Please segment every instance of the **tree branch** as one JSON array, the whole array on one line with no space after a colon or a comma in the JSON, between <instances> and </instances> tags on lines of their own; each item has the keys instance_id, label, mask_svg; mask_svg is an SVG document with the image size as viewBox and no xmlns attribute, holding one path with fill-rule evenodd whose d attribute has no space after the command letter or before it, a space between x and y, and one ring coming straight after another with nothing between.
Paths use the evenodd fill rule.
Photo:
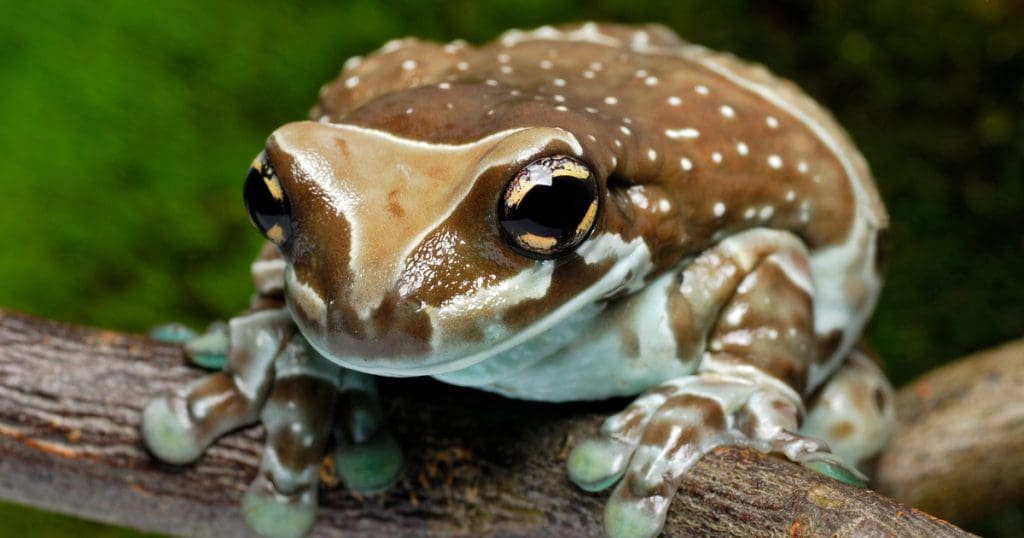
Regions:
<instances>
[{"instance_id":1,"label":"tree branch","mask_svg":"<svg viewBox=\"0 0 1024 538\"><path fill-rule=\"evenodd\" d=\"M178 468L157 463L143 450L137 430L141 408L153 397L202 374L185 366L180 348L129 335L74 326L0 310L0 498L130 527L176 534L214 536L248 534L238 514L239 498L257 469L262 430L254 427L218 441L196 465ZM320 536L443 535L599 535L605 495L582 493L567 480L563 462L574 440L595 430L602 416L621 407L624 401L572 405L522 402L424 380L385 380L381 388L395 432L408 457L403 481L384 494L360 498L341 487L322 491L320 518L313 534ZM847 486L788 462L745 449L719 449L693 467L674 502L665 528L682 535L894 535L967 536L961 529L871 491ZM900 494L919 479L901 483L891 469L884 484ZM891 450L881 466L923 466L912 458L909 463L894 462ZM925 405L915 416L921 421L933 411ZM932 395L945 394L946 385L934 385Z\"/></svg>"}]
</instances>

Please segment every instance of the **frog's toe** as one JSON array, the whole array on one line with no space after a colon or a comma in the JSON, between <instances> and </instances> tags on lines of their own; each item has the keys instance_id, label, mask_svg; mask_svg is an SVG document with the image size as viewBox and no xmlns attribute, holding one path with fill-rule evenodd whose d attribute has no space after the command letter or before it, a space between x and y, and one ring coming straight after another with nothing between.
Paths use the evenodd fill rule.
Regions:
<instances>
[{"instance_id":1,"label":"frog's toe","mask_svg":"<svg viewBox=\"0 0 1024 538\"><path fill-rule=\"evenodd\" d=\"M187 341L184 346L186 355L191 363L204 369L215 370L222 369L226 363L230 346L230 337L227 326L222 324L211 324L207 332Z\"/></svg>"},{"instance_id":2,"label":"frog's toe","mask_svg":"<svg viewBox=\"0 0 1024 538\"><path fill-rule=\"evenodd\" d=\"M609 438L594 438L585 440L575 445L568 458L567 463L570 479L582 489L593 492L604 490L613 485L622 475L633 452L633 447L615 439Z\"/></svg>"},{"instance_id":3,"label":"frog's toe","mask_svg":"<svg viewBox=\"0 0 1024 538\"><path fill-rule=\"evenodd\" d=\"M642 497L620 500L612 499L606 506L604 520L606 534L611 538L632 538L657 536L661 530L664 518L659 518L656 514L666 511L671 498L655 497Z\"/></svg>"},{"instance_id":4,"label":"frog's toe","mask_svg":"<svg viewBox=\"0 0 1024 538\"><path fill-rule=\"evenodd\" d=\"M236 378L221 372L205 376L168 395L154 399L147 406L142 415L142 435L145 446L159 459L169 463L182 464L194 461L210 443L225 433L255 421L260 399L252 400L249 394L235 384Z\"/></svg>"},{"instance_id":5,"label":"frog's toe","mask_svg":"<svg viewBox=\"0 0 1024 538\"><path fill-rule=\"evenodd\" d=\"M142 435L144 443L150 452L159 459L168 463L181 464L192 462L200 455L205 447L198 442L194 430L194 424L189 417L183 400L170 398L157 398L150 402L143 412L142 427Z\"/></svg>"},{"instance_id":6,"label":"frog's toe","mask_svg":"<svg viewBox=\"0 0 1024 538\"><path fill-rule=\"evenodd\" d=\"M276 489L272 481L265 475L261 473L249 487L242 499L242 515L248 525L260 535L277 538L300 537L305 535L315 522L317 507L317 492L315 486L290 495L281 494Z\"/></svg>"},{"instance_id":7,"label":"frog's toe","mask_svg":"<svg viewBox=\"0 0 1024 538\"><path fill-rule=\"evenodd\" d=\"M339 446L334 455L337 472L350 490L366 493L376 493L387 489L397 481L401 473L403 461L402 451L394 437L387 429L381 429L366 442Z\"/></svg>"},{"instance_id":8,"label":"frog's toe","mask_svg":"<svg viewBox=\"0 0 1024 538\"><path fill-rule=\"evenodd\" d=\"M334 434L338 444L334 456L337 471L349 489L366 493L374 493L389 488L399 477L402 469L403 457L401 448L387 427L373 377L366 374L348 371L343 376L336 428Z\"/></svg>"},{"instance_id":9,"label":"frog's toe","mask_svg":"<svg viewBox=\"0 0 1024 538\"><path fill-rule=\"evenodd\" d=\"M181 323L174 322L158 325L153 327L146 333L149 338L162 342L177 344L183 344L197 337L198 332Z\"/></svg>"},{"instance_id":10,"label":"frog's toe","mask_svg":"<svg viewBox=\"0 0 1024 538\"><path fill-rule=\"evenodd\" d=\"M567 460L567 465L570 479L582 489L589 491L600 491L608 488L621 478L640 440L645 427L653 415L665 401L670 391L657 389L638 398L623 411L608 418L603 424L598 437L583 440L574 447Z\"/></svg>"}]
</instances>

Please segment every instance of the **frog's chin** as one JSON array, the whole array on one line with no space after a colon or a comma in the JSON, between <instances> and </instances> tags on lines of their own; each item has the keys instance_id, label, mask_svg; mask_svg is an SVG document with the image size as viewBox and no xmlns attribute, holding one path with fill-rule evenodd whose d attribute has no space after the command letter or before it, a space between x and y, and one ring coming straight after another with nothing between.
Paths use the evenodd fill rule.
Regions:
<instances>
[{"instance_id":1,"label":"frog's chin","mask_svg":"<svg viewBox=\"0 0 1024 538\"><path fill-rule=\"evenodd\" d=\"M590 300L567 303L524 329L497 340L494 345L461 353L462 346L453 347L444 354L422 357L350 357L338 354L327 348L321 340L313 335L307 335L300 324L300 329L312 347L322 356L335 363L348 369L385 377L405 377L434 376L453 384L474 386L488 383L524 369L549 356L568 345L585 330L605 306L603 301Z\"/></svg>"}]
</instances>

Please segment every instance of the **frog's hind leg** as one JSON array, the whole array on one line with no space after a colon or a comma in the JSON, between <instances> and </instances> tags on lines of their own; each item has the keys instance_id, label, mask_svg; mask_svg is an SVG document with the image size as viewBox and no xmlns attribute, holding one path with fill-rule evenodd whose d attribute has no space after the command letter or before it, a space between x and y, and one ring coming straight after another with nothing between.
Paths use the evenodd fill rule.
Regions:
<instances>
[{"instance_id":1,"label":"frog's hind leg","mask_svg":"<svg viewBox=\"0 0 1024 538\"><path fill-rule=\"evenodd\" d=\"M263 402L269 392L272 380L274 359L294 332L294 326L288 313L283 310L264 310L233 318L229 325L231 348L225 370L205 376L167 395L150 401L143 413L142 422L143 440L148 449L159 459L169 463L181 464L194 461L210 443L225 433L256 421Z\"/></svg>"},{"instance_id":2,"label":"frog's hind leg","mask_svg":"<svg viewBox=\"0 0 1024 538\"><path fill-rule=\"evenodd\" d=\"M672 499L685 473L704 455L719 446L742 445L784 454L788 459L813 468L824 466L860 479L859 472L828 452L828 445L797 433L805 410L801 394L815 357L814 302L807 252L801 240L786 232L756 229L730 237L689 264L668 301L673 323L682 328L681 356L700 356L696 374L666 381L605 422L598 437L577 445L567 461L571 478L585 489L600 489L618 482L605 510L605 528L610 536L654 536L660 531Z\"/></svg>"},{"instance_id":3,"label":"frog's hind leg","mask_svg":"<svg viewBox=\"0 0 1024 538\"><path fill-rule=\"evenodd\" d=\"M266 439L258 474L243 497L242 512L248 524L262 536L303 536L315 522L320 468L330 435L343 372L342 368L313 351L301 336L294 336L274 362L275 377L271 391L260 413L260 419L266 430Z\"/></svg>"},{"instance_id":4,"label":"frog's hind leg","mask_svg":"<svg viewBox=\"0 0 1024 538\"><path fill-rule=\"evenodd\" d=\"M895 424L894 391L890 382L866 352L860 349L854 349L841 367L826 383L811 402L809 413L800 430L803 435L824 440L833 453L845 461L858 465L876 455L885 447L894 432Z\"/></svg>"}]
</instances>

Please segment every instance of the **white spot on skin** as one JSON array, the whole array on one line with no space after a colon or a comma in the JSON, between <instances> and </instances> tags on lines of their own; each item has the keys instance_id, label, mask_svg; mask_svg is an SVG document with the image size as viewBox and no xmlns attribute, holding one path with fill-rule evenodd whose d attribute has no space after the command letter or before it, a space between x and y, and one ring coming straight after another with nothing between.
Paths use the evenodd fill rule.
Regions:
<instances>
[{"instance_id":1,"label":"white spot on skin","mask_svg":"<svg viewBox=\"0 0 1024 538\"><path fill-rule=\"evenodd\" d=\"M518 90L514 89L509 92L510 96L516 97L521 95L521 92Z\"/></svg>"},{"instance_id":2,"label":"white spot on skin","mask_svg":"<svg viewBox=\"0 0 1024 538\"><path fill-rule=\"evenodd\" d=\"M552 81L552 82L554 86L559 87L563 87L566 85L566 81L561 78L557 78Z\"/></svg>"},{"instance_id":3,"label":"white spot on skin","mask_svg":"<svg viewBox=\"0 0 1024 538\"><path fill-rule=\"evenodd\" d=\"M599 71L603 69L604 65L600 62L590 62L590 68L595 71Z\"/></svg>"},{"instance_id":4,"label":"white spot on skin","mask_svg":"<svg viewBox=\"0 0 1024 538\"><path fill-rule=\"evenodd\" d=\"M547 70L551 69L553 65L551 61L549 60L542 60L539 64L540 68L543 69Z\"/></svg>"},{"instance_id":5,"label":"white spot on skin","mask_svg":"<svg viewBox=\"0 0 1024 538\"><path fill-rule=\"evenodd\" d=\"M719 164L723 161L723 157L721 153L719 152L713 152L711 156L714 162Z\"/></svg>"},{"instance_id":6,"label":"white spot on skin","mask_svg":"<svg viewBox=\"0 0 1024 538\"><path fill-rule=\"evenodd\" d=\"M736 149L739 154L743 156L745 156L749 153L749 149L747 145L743 142L738 142L736 145Z\"/></svg>"},{"instance_id":7,"label":"white spot on skin","mask_svg":"<svg viewBox=\"0 0 1024 538\"><path fill-rule=\"evenodd\" d=\"M623 125L619 127L620 132L621 132L627 136L631 134L631 132L629 128Z\"/></svg>"},{"instance_id":8,"label":"white spot on skin","mask_svg":"<svg viewBox=\"0 0 1024 538\"><path fill-rule=\"evenodd\" d=\"M772 129L775 129L779 127L779 123L778 119L773 116L767 116L765 120L768 127Z\"/></svg>"},{"instance_id":9,"label":"white spot on skin","mask_svg":"<svg viewBox=\"0 0 1024 538\"><path fill-rule=\"evenodd\" d=\"M497 56L498 63L507 63L511 60L509 55L505 53L502 53Z\"/></svg>"},{"instance_id":10,"label":"white spot on skin","mask_svg":"<svg viewBox=\"0 0 1024 538\"><path fill-rule=\"evenodd\" d=\"M713 209L713 213L715 217L721 217L725 214L726 208L725 204L720 201L714 204Z\"/></svg>"},{"instance_id":11,"label":"white spot on skin","mask_svg":"<svg viewBox=\"0 0 1024 538\"><path fill-rule=\"evenodd\" d=\"M467 71L470 67L468 62L462 61L456 64L456 68L461 71Z\"/></svg>"},{"instance_id":12,"label":"white spot on skin","mask_svg":"<svg viewBox=\"0 0 1024 538\"><path fill-rule=\"evenodd\" d=\"M406 115L407 114L410 115L412 114L414 110L413 107L410 107L405 110Z\"/></svg>"},{"instance_id":13,"label":"white spot on skin","mask_svg":"<svg viewBox=\"0 0 1024 538\"><path fill-rule=\"evenodd\" d=\"M623 117L625 118L622 118L623 123L628 124L632 124L633 122L632 118L628 117Z\"/></svg>"},{"instance_id":14,"label":"white spot on skin","mask_svg":"<svg viewBox=\"0 0 1024 538\"><path fill-rule=\"evenodd\" d=\"M552 99L556 102L560 103L564 103L567 99L565 97L559 94L555 94L557 95L553 95Z\"/></svg>"},{"instance_id":15,"label":"white spot on skin","mask_svg":"<svg viewBox=\"0 0 1024 538\"><path fill-rule=\"evenodd\" d=\"M597 141L596 137L592 134L588 134L587 137L591 142L595 142Z\"/></svg>"},{"instance_id":16,"label":"white spot on skin","mask_svg":"<svg viewBox=\"0 0 1024 538\"><path fill-rule=\"evenodd\" d=\"M749 304L742 302L737 302L735 307L729 310L728 314L726 316L726 322L734 326L739 326L742 322L749 307Z\"/></svg>"},{"instance_id":17,"label":"white spot on skin","mask_svg":"<svg viewBox=\"0 0 1024 538\"><path fill-rule=\"evenodd\" d=\"M735 117L735 112L733 108L727 105L722 105L719 109L722 116L726 118L731 119Z\"/></svg>"},{"instance_id":18,"label":"white spot on skin","mask_svg":"<svg viewBox=\"0 0 1024 538\"><path fill-rule=\"evenodd\" d=\"M604 103L608 105L614 106L618 103L618 99L616 97L612 96L608 96L604 98Z\"/></svg>"},{"instance_id":19,"label":"white spot on skin","mask_svg":"<svg viewBox=\"0 0 1024 538\"><path fill-rule=\"evenodd\" d=\"M746 209L744 213L744 218L749 220L754 218L756 216L757 212L755 208L751 207L751 208Z\"/></svg>"},{"instance_id":20,"label":"white spot on skin","mask_svg":"<svg viewBox=\"0 0 1024 538\"><path fill-rule=\"evenodd\" d=\"M582 74L584 78L591 79L595 79L596 75L593 71L589 70L585 70Z\"/></svg>"},{"instance_id":21,"label":"white spot on skin","mask_svg":"<svg viewBox=\"0 0 1024 538\"><path fill-rule=\"evenodd\" d=\"M666 199L661 199L658 203L658 208L662 213L666 213L670 211L671 207L671 203Z\"/></svg>"},{"instance_id":22,"label":"white spot on skin","mask_svg":"<svg viewBox=\"0 0 1024 538\"><path fill-rule=\"evenodd\" d=\"M770 167L774 169L780 169L783 164L783 160L778 154L773 154L768 157L767 161Z\"/></svg>"},{"instance_id":23,"label":"white spot on skin","mask_svg":"<svg viewBox=\"0 0 1024 538\"><path fill-rule=\"evenodd\" d=\"M347 78L344 83L346 88L351 89L358 85L360 80L359 76L352 76Z\"/></svg>"},{"instance_id":24,"label":"white spot on skin","mask_svg":"<svg viewBox=\"0 0 1024 538\"><path fill-rule=\"evenodd\" d=\"M809 168L807 162L802 160L798 162L797 169L800 174L805 174L807 173Z\"/></svg>"},{"instance_id":25,"label":"white spot on skin","mask_svg":"<svg viewBox=\"0 0 1024 538\"><path fill-rule=\"evenodd\" d=\"M343 65L343 70L349 70L353 69L357 67L361 64L363 60L362 56L354 56L347 59Z\"/></svg>"},{"instance_id":26,"label":"white spot on skin","mask_svg":"<svg viewBox=\"0 0 1024 538\"><path fill-rule=\"evenodd\" d=\"M650 86L654 86L658 84L658 80L657 77L651 76L647 76L644 81L645 85Z\"/></svg>"},{"instance_id":27,"label":"white spot on skin","mask_svg":"<svg viewBox=\"0 0 1024 538\"><path fill-rule=\"evenodd\" d=\"M684 157L680 159L680 164L681 168L685 171L689 171L693 169L693 163L688 158Z\"/></svg>"},{"instance_id":28,"label":"white spot on skin","mask_svg":"<svg viewBox=\"0 0 1024 538\"><path fill-rule=\"evenodd\" d=\"M649 148L647 153L649 160L654 161L657 159L657 153L653 148Z\"/></svg>"},{"instance_id":29,"label":"white spot on skin","mask_svg":"<svg viewBox=\"0 0 1024 538\"><path fill-rule=\"evenodd\" d=\"M502 65L500 68L500 72L504 74L511 74L513 71L512 67L511 67L507 65Z\"/></svg>"},{"instance_id":30,"label":"white spot on skin","mask_svg":"<svg viewBox=\"0 0 1024 538\"><path fill-rule=\"evenodd\" d=\"M710 92L708 88L706 86L702 85L698 85L694 88L696 92L697 93L701 95L708 95Z\"/></svg>"},{"instance_id":31,"label":"white spot on skin","mask_svg":"<svg viewBox=\"0 0 1024 538\"><path fill-rule=\"evenodd\" d=\"M392 39L385 43L381 48L381 52L386 54L394 52L400 49L404 46L402 40L398 39Z\"/></svg>"},{"instance_id":32,"label":"white spot on skin","mask_svg":"<svg viewBox=\"0 0 1024 538\"><path fill-rule=\"evenodd\" d=\"M451 88L451 84L447 82L443 82L438 84L438 88L442 90L447 90Z\"/></svg>"},{"instance_id":33,"label":"white spot on skin","mask_svg":"<svg viewBox=\"0 0 1024 538\"><path fill-rule=\"evenodd\" d=\"M559 105L555 107L555 110L562 112L564 112L568 111L567 107L566 107L563 105Z\"/></svg>"},{"instance_id":34,"label":"white spot on skin","mask_svg":"<svg viewBox=\"0 0 1024 538\"><path fill-rule=\"evenodd\" d=\"M587 106L589 107L585 107L585 110L589 113L596 114L599 112L597 108L591 107Z\"/></svg>"},{"instance_id":35,"label":"white spot on skin","mask_svg":"<svg viewBox=\"0 0 1024 538\"><path fill-rule=\"evenodd\" d=\"M682 99L677 96L671 96L667 98L667 103L671 106L680 106L682 103Z\"/></svg>"},{"instance_id":36,"label":"white spot on skin","mask_svg":"<svg viewBox=\"0 0 1024 538\"><path fill-rule=\"evenodd\" d=\"M643 78L647 76L648 76L648 72L643 69L639 69L634 72L635 77L638 78Z\"/></svg>"},{"instance_id":37,"label":"white spot on skin","mask_svg":"<svg viewBox=\"0 0 1024 538\"><path fill-rule=\"evenodd\" d=\"M402 62L401 66L404 71L410 71L414 70L417 66L417 61L409 59Z\"/></svg>"},{"instance_id":38,"label":"white spot on skin","mask_svg":"<svg viewBox=\"0 0 1024 538\"><path fill-rule=\"evenodd\" d=\"M644 192L644 187L639 185L630 187L627 191L627 193L634 205L642 209L647 209L649 206L649 201Z\"/></svg>"},{"instance_id":39,"label":"white spot on skin","mask_svg":"<svg viewBox=\"0 0 1024 538\"><path fill-rule=\"evenodd\" d=\"M810 201L805 200L799 204L800 220L805 223L810 221L811 208Z\"/></svg>"},{"instance_id":40,"label":"white spot on skin","mask_svg":"<svg viewBox=\"0 0 1024 538\"><path fill-rule=\"evenodd\" d=\"M771 218L774 213L774 206L766 205L760 210L759 215L762 220L767 220Z\"/></svg>"},{"instance_id":41,"label":"white spot on skin","mask_svg":"<svg viewBox=\"0 0 1024 538\"><path fill-rule=\"evenodd\" d=\"M497 86L498 84L496 80L492 79L489 79L485 81L485 84L489 86Z\"/></svg>"},{"instance_id":42,"label":"white spot on skin","mask_svg":"<svg viewBox=\"0 0 1024 538\"><path fill-rule=\"evenodd\" d=\"M622 148L623 145L620 139L615 139L614 142L617 148Z\"/></svg>"},{"instance_id":43,"label":"white spot on skin","mask_svg":"<svg viewBox=\"0 0 1024 538\"><path fill-rule=\"evenodd\" d=\"M700 135L699 130L692 128L684 128L682 129L667 129L664 131L666 136L672 139L697 139Z\"/></svg>"},{"instance_id":44,"label":"white spot on skin","mask_svg":"<svg viewBox=\"0 0 1024 538\"><path fill-rule=\"evenodd\" d=\"M794 190L790 190L786 193L785 198L786 202L791 202L796 199L796 194Z\"/></svg>"}]
</instances>

